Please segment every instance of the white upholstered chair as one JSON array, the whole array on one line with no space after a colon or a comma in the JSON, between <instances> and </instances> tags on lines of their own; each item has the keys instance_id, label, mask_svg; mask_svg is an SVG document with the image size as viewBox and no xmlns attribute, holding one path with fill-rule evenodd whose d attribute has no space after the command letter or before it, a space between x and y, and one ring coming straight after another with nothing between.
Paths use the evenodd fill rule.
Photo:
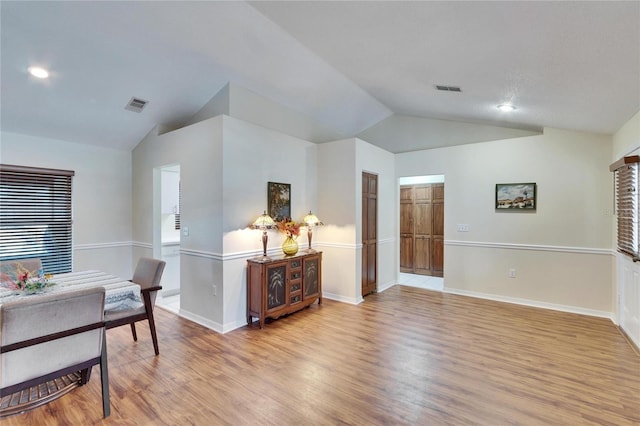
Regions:
<instances>
[{"instance_id":1,"label":"white upholstered chair","mask_svg":"<svg viewBox=\"0 0 640 426\"><path fill-rule=\"evenodd\" d=\"M101 373L103 408L104 418L110 415L108 369L104 322L104 309L105 289L100 287L96 288L52 293L44 295L29 296L0 305L0 397L15 393L77 371L81 372L81 384L85 384L89 379L92 366L99 364Z\"/></svg>"},{"instance_id":2,"label":"white upholstered chair","mask_svg":"<svg viewBox=\"0 0 640 426\"><path fill-rule=\"evenodd\" d=\"M133 276L131 281L141 286L141 294L144 305L134 309L106 311L105 318L106 328L109 329L123 325L130 324L134 341L137 341L137 335L135 326L135 322L147 320L149 325L155 353L157 356L159 353L156 330L153 313L157 292L162 289L160 283L166 262L161 260L143 257L139 259Z\"/></svg>"}]
</instances>

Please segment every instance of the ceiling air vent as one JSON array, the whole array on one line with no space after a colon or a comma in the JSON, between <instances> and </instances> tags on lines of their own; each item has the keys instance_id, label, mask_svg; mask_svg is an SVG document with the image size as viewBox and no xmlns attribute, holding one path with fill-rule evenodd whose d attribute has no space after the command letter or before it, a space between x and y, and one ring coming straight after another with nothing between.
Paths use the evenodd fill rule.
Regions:
<instances>
[{"instance_id":1,"label":"ceiling air vent","mask_svg":"<svg viewBox=\"0 0 640 426\"><path fill-rule=\"evenodd\" d=\"M456 86L436 85L436 89L440 91L460 92L461 92L461 88Z\"/></svg>"},{"instance_id":2,"label":"ceiling air vent","mask_svg":"<svg viewBox=\"0 0 640 426\"><path fill-rule=\"evenodd\" d=\"M139 98L133 97L129 100L129 101L125 107L125 109L131 111L140 113L147 104L149 102Z\"/></svg>"}]
</instances>

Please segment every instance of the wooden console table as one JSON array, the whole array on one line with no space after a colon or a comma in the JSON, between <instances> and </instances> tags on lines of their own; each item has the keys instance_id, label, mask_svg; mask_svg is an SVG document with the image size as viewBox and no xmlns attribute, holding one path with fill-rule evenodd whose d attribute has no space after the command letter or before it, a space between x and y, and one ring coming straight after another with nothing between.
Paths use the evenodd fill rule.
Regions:
<instances>
[{"instance_id":1,"label":"wooden console table","mask_svg":"<svg viewBox=\"0 0 640 426\"><path fill-rule=\"evenodd\" d=\"M253 317L259 318L260 329L264 327L265 318L276 318L303 309L318 300L318 304L322 304L321 273L322 252L309 253L301 252L294 256L278 256L267 259L257 258L247 260L247 323L251 326Z\"/></svg>"}]
</instances>

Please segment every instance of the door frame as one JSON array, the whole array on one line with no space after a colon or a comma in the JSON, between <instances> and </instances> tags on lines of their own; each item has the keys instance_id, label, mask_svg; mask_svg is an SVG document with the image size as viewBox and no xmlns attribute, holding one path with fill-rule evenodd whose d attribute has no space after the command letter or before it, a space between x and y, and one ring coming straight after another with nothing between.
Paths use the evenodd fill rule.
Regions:
<instances>
[{"instance_id":1,"label":"door frame","mask_svg":"<svg viewBox=\"0 0 640 426\"><path fill-rule=\"evenodd\" d=\"M396 281L398 281L400 272L400 241L399 237L400 233L400 187L404 185L415 185L435 183L445 183L445 187L446 189L445 174L434 174L432 175L409 176L403 177L398 177L397 182L396 209L396 235L398 239L398 242L396 246L396 264L397 268L396 273ZM447 239L443 232L443 240ZM444 258L444 246L443 248L443 260ZM444 278L444 269L443 274L442 278ZM446 232L446 228L442 231Z\"/></svg>"},{"instance_id":2,"label":"door frame","mask_svg":"<svg viewBox=\"0 0 640 426\"><path fill-rule=\"evenodd\" d=\"M162 196L163 192L162 177L163 171L177 169L177 173L180 174L180 163L170 163L153 168L153 197L152 238L152 249L153 257L157 259L163 259L162 230ZM177 275L180 276L180 272L181 260L179 255L177 266L178 270ZM173 295L171 292L175 292L175 290L165 290L166 296ZM180 293L181 285L181 280L178 281L178 294ZM165 269L165 276L167 276L167 269ZM182 237L182 229L179 232Z\"/></svg>"}]
</instances>

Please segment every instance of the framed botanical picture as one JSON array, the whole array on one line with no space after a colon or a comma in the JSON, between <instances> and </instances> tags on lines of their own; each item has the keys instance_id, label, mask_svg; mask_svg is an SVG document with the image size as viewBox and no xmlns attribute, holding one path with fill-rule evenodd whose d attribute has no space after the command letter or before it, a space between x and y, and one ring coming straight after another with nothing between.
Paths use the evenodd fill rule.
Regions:
<instances>
[{"instance_id":1,"label":"framed botanical picture","mask_svg":"<svg viewBox=\"0 0 640 426\"><path fill-rule=\"evenodd\" d=\"M536 183L508 183L506 184L496 184L495 195L495 206L496 210L515 211L536 211L537 199Z\"/></svg>"},{"instance_id":2,"label":"framed botanical picture","mask_svg":"<svg viewBox=\"0 0 640 426\"><path fill-rule=\"evenodd\" d=\"M280 221L291 217L291 185L284 183L268 182L268 214L276 221Z\"/></svg>"}]
</instances>

